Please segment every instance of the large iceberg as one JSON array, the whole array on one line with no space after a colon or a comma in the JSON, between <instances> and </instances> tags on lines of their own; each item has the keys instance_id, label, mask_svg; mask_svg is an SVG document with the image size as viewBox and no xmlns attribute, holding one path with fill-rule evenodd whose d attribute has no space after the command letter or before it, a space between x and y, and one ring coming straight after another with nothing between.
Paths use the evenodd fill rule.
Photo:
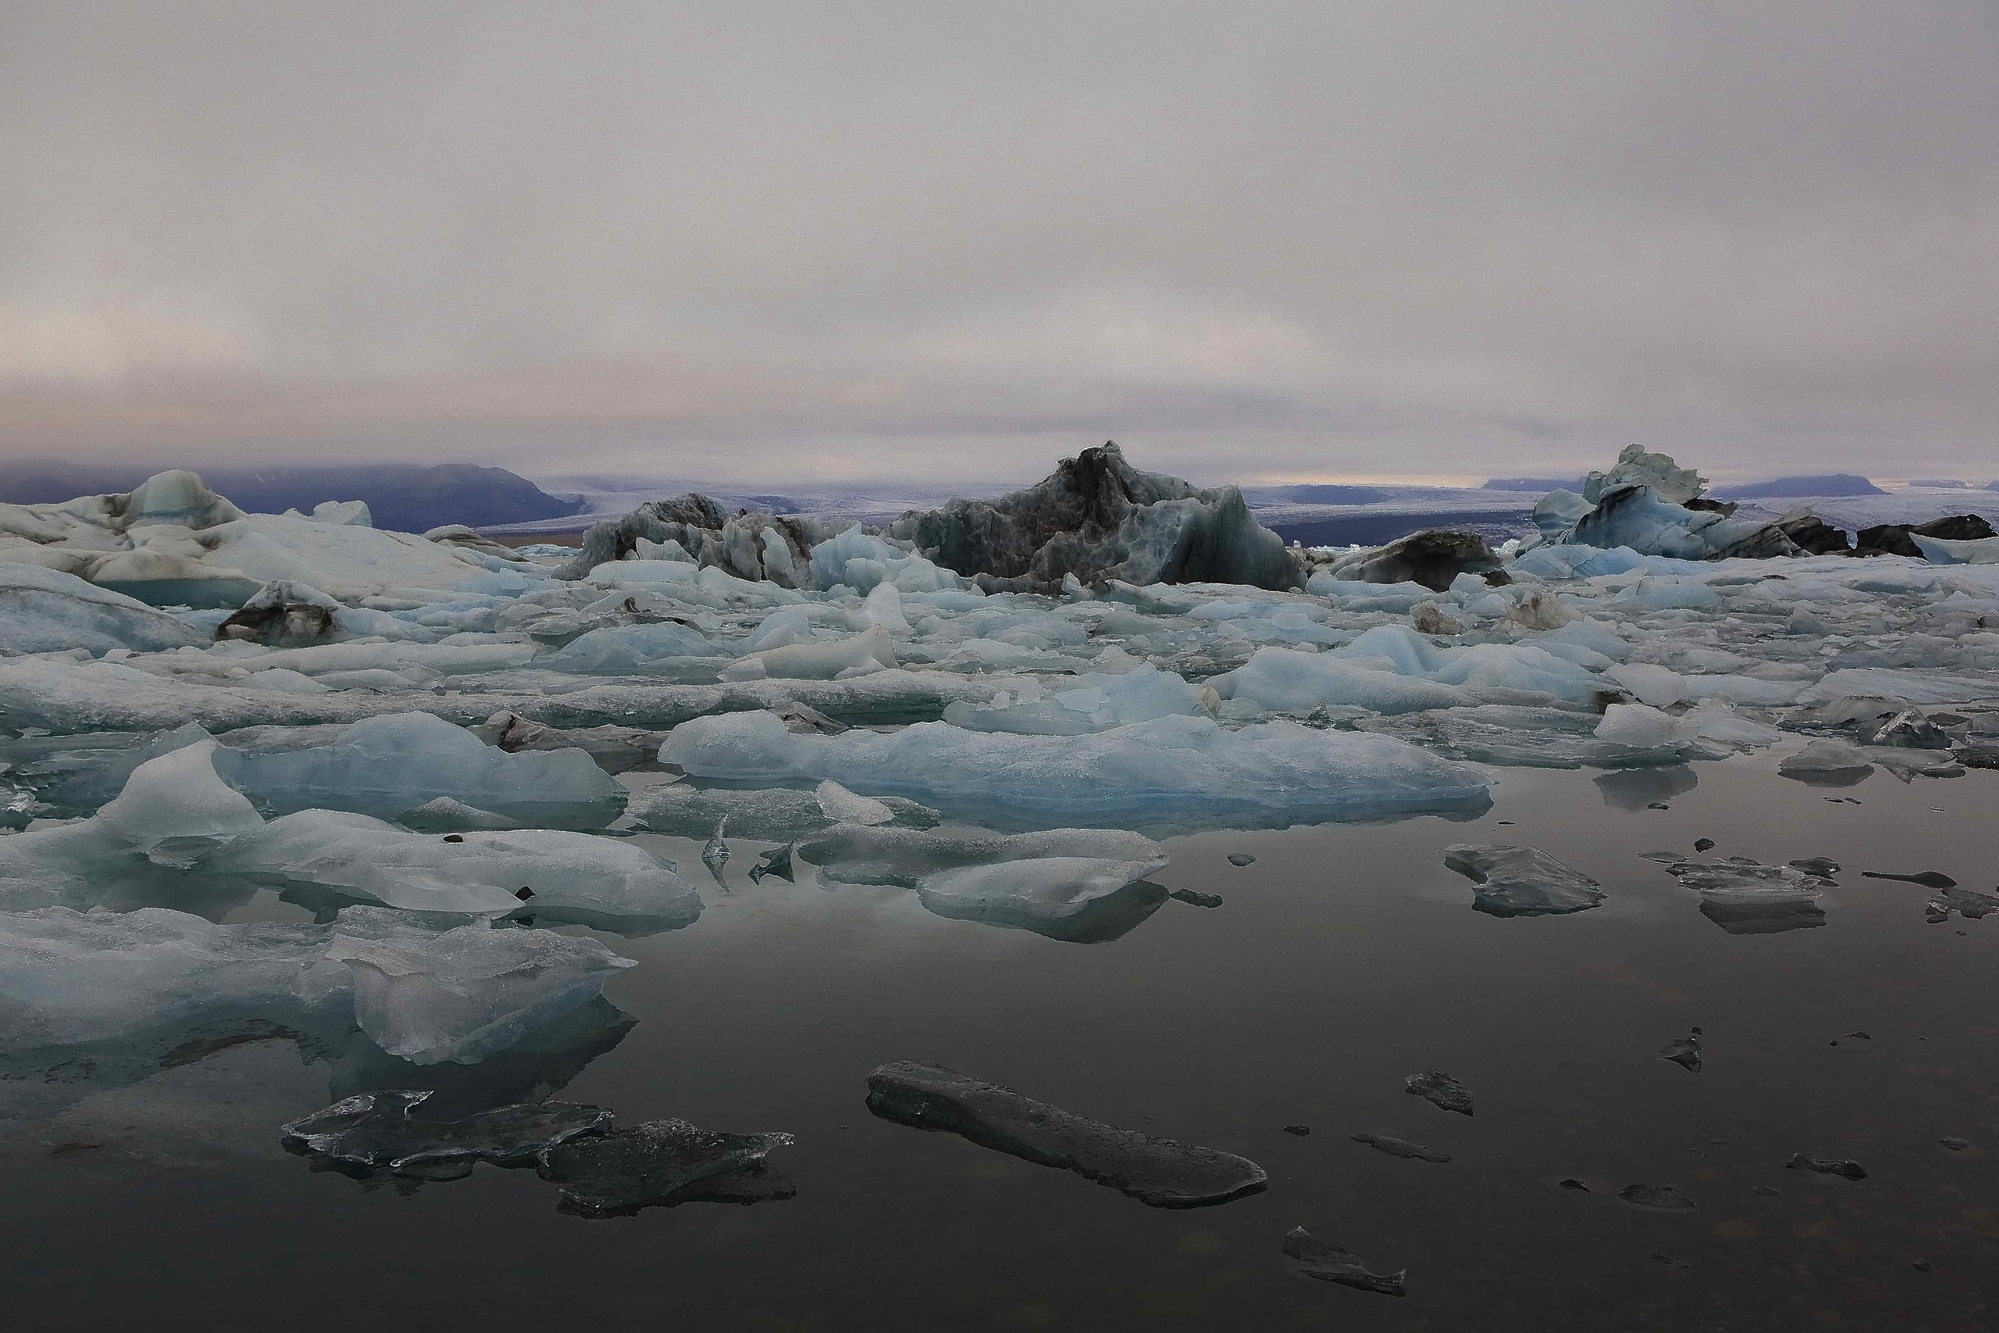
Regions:
<instances>
[{"instance_id":1,"label":"large iceberg","mask_svg":"<svg viewBox=\"0 0 1999 1333\"><path fill-rule=\"evenodd\" d=\"M893 794L963 811L984 810L1036 825L1085 819L1118 826L1235 821L1263 824L1482 809L1488 780L1474 771L1388 737L1316 730L1291 722L1269 722L1229 732L1206 717L1168 716L1079 737L971 732L944 722L920 724L889 734L855 731L836 736L796 735L768 712L701 718L676 728L661 749L661 759L702 777L743 782L817 781L828 777L864 794Z\"/></svg>"},{"instance_id":2,"label":"large iceberg","mask_svg":"<svg viewBox=\"0 0 1999 1333\"><path fill-rule=\"evenodd\" d=\"M1130 466L1113 442L1062 461L1055 472L1035 486L988 501L955 500L940 510L907 513L890 527L888 535L912 542L917 551L942 566L968 576L984 575L991 586L1055 589L1069 575L1086 584L1116 579L1137 585L1210 581L1279 588L1299 585L1303 578L1281 539L1257 523L1235 486L1203 490L1177 478L1140 471Z\"/></svg>"},{"instance_id":3,"label":"large iceberg","mask_svg":"<svg viewBox=\"0 0 1999 1333\"><path fill-rule=\"evenodd\" d=\"M582 749L530 750L514 753L488 745L467 730L427 713L400 713L366 719L345 729L330 745L263 754L217 753L222 772L231 782L281 815L314 807L361 812L389 819L443 797L523 823L546 827L603 828L623 811L626 791Z\"/></svg>"}]
</instances>

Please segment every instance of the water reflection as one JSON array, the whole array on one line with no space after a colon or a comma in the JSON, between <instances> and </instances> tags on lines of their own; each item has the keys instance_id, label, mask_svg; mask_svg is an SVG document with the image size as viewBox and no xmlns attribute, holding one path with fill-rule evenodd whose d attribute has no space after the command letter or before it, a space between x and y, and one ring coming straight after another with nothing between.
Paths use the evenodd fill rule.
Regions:
<instances>
[{"instance_id":1,"label":"water reflection","mask_svg":"<svg viewBox=\"0 0 1999 1333\"><path fill-rule=\"evenodd\" d=\"M1676 765L1665 767L1627 769L1604 772L1594 779L1605 805L1611 808L1632 811L1645 809L1655 802L1665 802L1696 788L1700 778L1690 765Z\"/></svg>"}]
</instances>

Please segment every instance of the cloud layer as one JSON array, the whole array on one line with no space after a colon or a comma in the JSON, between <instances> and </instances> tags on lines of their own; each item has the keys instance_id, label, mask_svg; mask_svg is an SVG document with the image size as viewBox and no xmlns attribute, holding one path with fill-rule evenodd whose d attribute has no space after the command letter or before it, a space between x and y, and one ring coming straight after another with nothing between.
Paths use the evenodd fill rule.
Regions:
<instances>
[{"instance_id":1,"label":"cloud layer","mask_svg":"<svg viewBox=\"0 0 1999 1333\"><path fill-rule=\"evenodd\" d=\"M1025 477L1078 446L1115 436L1143 462L1205 479L1504 473L1593 463L1632 439L1689 456L1720 477L1841 468L1889 475L1999 472L1999 10L1987 5L1119 5L192 5L0 6L0 451L10 455L462 459L548 472L619 469L743 480Z\"/></svg>"}]
</instances>

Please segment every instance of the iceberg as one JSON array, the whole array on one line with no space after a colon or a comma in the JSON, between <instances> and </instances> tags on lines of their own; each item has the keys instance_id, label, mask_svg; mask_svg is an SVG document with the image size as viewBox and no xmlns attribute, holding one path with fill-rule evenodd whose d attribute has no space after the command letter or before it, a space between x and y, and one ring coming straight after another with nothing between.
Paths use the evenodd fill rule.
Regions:
<instances>
[{"instance_id":1,"label":"iceberg","mask_svg":"<svg viewBox=\"0 0 1999 1333\"><path fill-rule=\"evenodd\" d=\"M1070 575L1081 585L1221 582L1277 589L1302 585L1302 575L1280 538L1257 523L1236 487L1199 490L1183 480L1131 468L1114 442L1062 461L1051 475L1035 486L988 501L954 500L940 510L907 513L890 526L887 536L912 543L917 554L963 576L981 576L982 585L1055 592Z\"/></svg>"},{"instance_id":2,"label":"iceberg","mask_svg":"<svg viewBox=\"0 0 1999 1333\"><path fill-rule=\"evenodd\" d=\"M394 817L443 797L526 824L548 827L594 828L610 823L623 811L626 791L582 749L508 751L489 746L465 728L421 712L391 714L362 720L345 729L332 744L265 754L219 753L217 760L226 778L280 814L316 807Z\"/></svg>"},{"instance_id":3,"label":"iceberg","mask_svg":"<svg viewBox=\"0 0 1999 1333\"><path fill-rule=\"evenodd\" d=\"M258 831L242 835L204 862L210 872L249 876L290 886L293 897L316 888L332 901L356 901L412 911L532 915L535 919L581 924L634 935L687 926L700 916L701 901L694 887L635 844L563 830L538 829L434 835L406 832L367 815L308 809L273 820Z\"/></svg>"},{"instance_id":4,"label":"iceberg","mask_svg":"<svg viewBox=\"0 0 1999 1333\"><path fill-rule=\"evenodd\" d=\"M720 1185L760 1174L768 1152L796 1141L787 1133L732 1134L703 1130L681 1119L662 1119L585 1137L548 1148L539 1155L538 1175L563 1187L562 1210L592 1217L627 1215L647 1206L667 1206L708 1196L731 1202L754 1202L790 1196L788 1186L711 1194Z\"/></svg>"},{"instance_id":5,"label":"iceberg","mask_svg":"<svg viewBox=\"0 0 1999 1333\"><path fill-rule=\"evenodd\" d=\"M1036 824L1084 817L1102 823L1141 825L1193 820L1277 823L1483 808L1487 800L1484 776L1390 737L1315 730L1295 723L1267 722L1228 732L1206 717L1164 717L1075 738L972 732L944 723L921 723L890 734L854 731L835 736L795 735L768 712L699 718L675 728L661 750L660 759L696 776L733 782L815 782L829 777L863 794L900 794L943 808L1001 813Z\"/></svg>"},{"instance_id":6,"label":"iceberg","mask_svg":"<svg viewBox=\"0 0 1999 1333\"><path fill-rule=\"evenodd\" d=\"M55 652L81 649L96 657L119 648L140 652L155 652L202 645L206 636L182 621L143 602L53 568L7 560L8 550L0 547L0 646L17 653Z\"/></svg>"},{"instance_id":7,"label":"iceberg","mask_svg":"<svg viewBox=\"0 0 1999 1333\"><path fill-rule=\"evenodd\" d=\"M533 929L505 929L485 921L448 930L414 947L407 941L335 933L324 957L347 965L352 975L356 1022L384 1051L421 1066L446 1061L469 1065L518 1041L526 1032L598 997L608 976L635 963L617 955L596 940Z\"/></svg>"}]
</instances>

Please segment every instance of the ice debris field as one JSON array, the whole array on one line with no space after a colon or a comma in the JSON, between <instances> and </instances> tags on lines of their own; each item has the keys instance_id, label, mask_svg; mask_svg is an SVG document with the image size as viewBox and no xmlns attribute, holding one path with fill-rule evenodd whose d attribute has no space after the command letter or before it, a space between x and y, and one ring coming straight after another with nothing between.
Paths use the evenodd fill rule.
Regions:
<instances>
[{"instance_id":1,"label":"ice debris field","mask_svg":"<svg viewBox=\"0 0 1999 1333\"><path fill-rule=\"evenodd\" d=\"M1137 471L1107 444L1014 495L911 513L881 527L723 508L700 494L653 502L591 528L578 548L504 545L458 526L419 535L377 531L359 502L246 515L188 471L160 473L132 492L0 510L0 1118L25 1123L249 1031L329 1049L357 1039L413 1067L507 1059L564 1025L603 1023L605 982L633 964L603 940L694 928L731 854L754 856L761 875L906 889L933 915L1074 941L1113 938L1160 905L1167 838L1193 831L1480 815L1511 772L1538 767L1662 773L1776 748L1783 777L1836 789L1878 770L1912 783L1999 765L1999 538L1975 515L1848 534L1805 512L1766 522L1706 497L1697 473L1634 446L1584 488L1540 499L1532 532L1494 547L1473 533L1423 532L1379 548L1290 548L1254 520L1239 492ZM689 1198L785 1197L763 1158L788 1136L718 1134L672 1119L619 1127L607 1109L556 1103L440 1109L425 1092L372 1087L282 1129L289 1143L360 1170L464 1172L477 1160L536 1167L571 1210L600 1215ZM1071 1170L1162 1207L1218 1202L1265 1187L1262 1169L1240 1158L1087 1120L964 1073L909 1062L856 1072L877 1114ZM1815 925L1835 866L1661 854L1659 863L1724 930ZM1481 912L1526 918L1592 911L1606 887L1532 846L1457 843L1445 855ZM1310 1277L1398 1296L1404 1283L1299 1230L1283 1246ZM1985 915L1999 898L1952 883L1930 884L1932 920ZM311 919L237 922L231 912L271 889ZM633 833L702 840L704 866L668 864ZM1383 1152L1448 1161L1434 1149L1366 1135Z\"/></svg>"}]
</instances>

